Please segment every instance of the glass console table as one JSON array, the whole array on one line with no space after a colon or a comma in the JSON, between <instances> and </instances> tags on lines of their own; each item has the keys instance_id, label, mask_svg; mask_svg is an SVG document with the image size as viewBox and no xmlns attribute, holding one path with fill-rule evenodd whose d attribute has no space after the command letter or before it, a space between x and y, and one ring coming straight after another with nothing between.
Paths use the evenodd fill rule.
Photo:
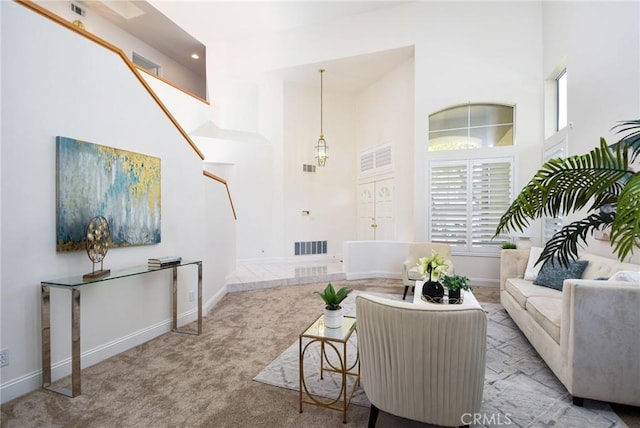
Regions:
<instances>
[{"instance_id":1,"label":"glass console table","mask_svg":"<svg viewBox=\"0 0 640 428\"><path fill-rule=\"evenodd\" d=\"M80 293L83 287L93 284L165 270L170 270L172 281L172 331L182 333L197 335L202 334L202 261L183 261L179 264L154 268L146 266L137 266L125 269L113 271L107 276L84 280L81 275L54 280L41 281L42 355L43 388L71 397L75 397L81 394L81 358L80 335ZM53 386L51 379L52 368L51 363L51 346L50 287L65 289L71 291L71 358L72 364L71 389ZM187 266L197 266L198 274L197 331L178 329L177 322L177 269Z\"/></svg>"}]
</instances>

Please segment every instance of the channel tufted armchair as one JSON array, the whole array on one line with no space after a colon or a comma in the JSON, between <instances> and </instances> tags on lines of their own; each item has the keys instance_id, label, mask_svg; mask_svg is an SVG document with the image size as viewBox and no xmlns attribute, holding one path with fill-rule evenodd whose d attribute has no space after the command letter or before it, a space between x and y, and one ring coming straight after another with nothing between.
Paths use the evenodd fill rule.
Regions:
<instances>
[{"instance_id":1,"label":"channel tufted armchair","mask_svg":"<svg viewBox=\"0 0 640 428\"><path fill-rule=\"evenodd\" d=\"M485 370L487 317L481 307L474 308L445 305L435 308L363 294L356 296L357 333L360 362L361 384L371 404L369 428L375 427L379 410L408 419L441 426L461 426L469 423L465 418L478 413L482 402Z\"/></svg>"},{"instance_id":2,"label":"channel tufted armchair","mask_svg":"<svg viewBox=\"0 0 640 428\"><path fill-rule=\"evenodd\" d=\"M402 279L404 286L403 300L405 300L409 287L415 287L415 281L424 279L417 265L420 258L424 257L431 256L433 251L441 255L448 263L449 267L447 273L451 275L455 272L454 266L451 260L451 248L449 244L439 243L421 242L423 243L410 243L407 256L403 263L402 272Z\"/></svg>"}]
</instances>

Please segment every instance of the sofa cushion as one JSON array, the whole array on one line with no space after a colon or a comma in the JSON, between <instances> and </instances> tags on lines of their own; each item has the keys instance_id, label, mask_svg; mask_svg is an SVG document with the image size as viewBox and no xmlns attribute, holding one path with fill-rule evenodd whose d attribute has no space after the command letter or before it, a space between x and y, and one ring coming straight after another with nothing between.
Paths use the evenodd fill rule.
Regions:
<instances>
[{"instance_id":1,"label":"sofa cushion","mask_svg":"<svg viewBox=\"0 0 640 428\"><path fill-rule=\"evenodd\" d=\"M589 262L585 260L581 260L570 262L568 266L564 266L556 259L554 260L550 259L545 262L533 283L536 285L553 288L557 290L562 290L564 279L580 279Z\"/></svg>"},{"instance_id":2,"label":"sofa cushion","mask_svg":"<svg viewBox=\"0 0 640 428\"><path fill-rule=\"evenodd\" d=\"M640 272L636 271L630 271L626 270L617 272L610 277L608 281L614 281L633 282L640 283Z\"/></svg>"},{"instance_id":3,"label":"sofa cushion","mask_svg":"<svg viewBox=\"0 0 640 428\"><path fill-rule=\"evenodd\" d=\"M523 279L511 278L506 281L505 285L505 289L518 303L522 308L526 308L527 299L534 296L545 297L561 298L561 292L555 289L538 286L529 281Z\"/></svg>"},{"instance_id":4,"label":"sofa cushion","mask_svg":"<svg viewBox=\"0 0 640 428\"><path fill-rule=\"evenodd\" d=\"M640 266L636 264L624 263L618 260L588 253L582 253L579 258L581 260L586 260L590 262L583 274L583 279L592 279L600 277L610 277L616 273L616 272L629 270L632 271L636 271L640 270Z\"/></svg>"},{"instance_id":5,"label":"sofa cushion","mask_svg":"<svg viewBox=\"0 0 640 428\"><path fill-rule=\"evenodd\" d=\"M560 344L560 324L562 308L562 298L533 296L527 299L526 308L527 311L538 324L553 338L556 343Z\"/></svg>"}]
</instances>

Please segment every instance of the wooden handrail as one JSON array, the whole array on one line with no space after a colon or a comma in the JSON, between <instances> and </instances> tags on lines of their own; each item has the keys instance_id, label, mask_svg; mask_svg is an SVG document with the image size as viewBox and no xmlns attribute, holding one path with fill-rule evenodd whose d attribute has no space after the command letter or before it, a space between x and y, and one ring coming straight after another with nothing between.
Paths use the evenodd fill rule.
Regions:
<instances>
[{"instance_id":1,"label":"wooden handrail","mask_svg":"<svg viewBox=\"0 0 640 428\"><path fill-rule=\"evenodd\" d=\"M174 125L200 158L204 161L204 156L193 141L149 85L140 73L141 68L138 68L126 55L123 50L90 32L76 26L64 19L30 0L14 0L14 1L84 37L89 39L118 55L124 62ZM227 183L224 179L206 171L202 171L204 175L219 182L225 186L234 218L237 220L237 216L229 188ZM189 93L189 94L199 99L208 104L208 101ZM187 92L171 84L177 89Z\"/></svg>"},{"instance_id":2,"label":"wooden handrail","mask_svg":"<svg viewBox=\"0 0 640 428\"><path fill-rule=\"evenodd\" d=\"M231 206L234 218L235 219L237 220L236 212L234 206L231 196L229 188L226 180L216 175L205 170L203 170L203 175L225 185L225 186Z\"/></svg>"},{"instance_id":3,"label":"wooden handrail","mask_svg":"<svg viewBox=\"0 0 640 428\"><path fill-rule=\"evenodd\" d=\"M175 89L180 91L188 95L205 104L210 105L209 101L202 98L190 91L180 87L170 81L150 72L137 64L134 63L134 66L139 70L137 71L143 72L154 78L155 78L170 86L171 86Z\"/></svg>"},{"instance_id":4,"label":"wooden handrail","mask_svg":"<svg viewBox=\"0 0 640 428\"><path fill-rule=\"evenodd\" d=\"M145 80L133 63L121 49L103 39L88 31L78 27L57 15L30 0L14 0L18 3L51 20L106 48L121 57L121 58L143 86L182 135L200 158L204 161L204 156L189 136L153 90Z\"/></svg>"}]
</instances>

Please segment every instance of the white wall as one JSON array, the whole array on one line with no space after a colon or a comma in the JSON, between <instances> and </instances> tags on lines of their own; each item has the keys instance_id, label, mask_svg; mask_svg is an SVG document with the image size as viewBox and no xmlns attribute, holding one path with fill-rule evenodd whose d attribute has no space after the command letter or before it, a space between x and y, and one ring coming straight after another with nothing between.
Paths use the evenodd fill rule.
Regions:
<instances>
[{"instance_id":1,"label":"white wall","mask_svg":"<svg viewBox=\"0 0 640 428\"><path fill-rule=\"evenodd\" d=\"M414 84L414 59L411 58L388 73L357 96L356 124L357 130L357 154L364 150L371 149L382 144L393 144L393 171L376 176L359 177L359 184L393 177L395 190L394 197L394 223L395 235L393 239L404 241L412 241L414 236L413 202L414 188L414 118L415 93ZM359 168L357 156L355 169Z\"/></svg>"},{"instance_id":2,"label":"white wall","mask_svg":"<svg viewBox=\"0 0 640 428\"><path fill-rule=\"evenodd\" d=\"M40 281L86 273L92 269L85 252L56 253L56 162L55 139L58 135L160 157L162 170L162 242L158 245L111 249L105 260L105 267L114 270L128 266L146 263L146 258L177 253L186 259L203 260L204 280L204 300L208 308L226 292L224 279L233 263L233 255L226 250L234 248L234 223L224 186L203 176L201 160L118 56L14 2L1 2L2 52L1 199L2 268L1 276L1 348L9 348L10 364L1 370L0 386L2 402L41 386ZM82 291L82 341L83 365L90 365L170 329L170 289L168 276L160 272L153 274L84 287ZM69 295L55 289L52 293L52 358L55 366L54 376L70 373ZM182 269L180 274L179 313L185 320L195 319L195 303L188 303L188 292L196 290L195 269Z\"/></svg>"},{"instance_id":3,"label":"white wall","mask_svg":"<svg viewBox=\"0 0 640 428\"><path fill-rule=\"evenodd\" d=\"M303 164L316 165L314 148L320 133L320 98L319 85L312 87L289 83L284 86L284 143L283 164L284 184L283 240L285 256L294 256L294 242L327 240L328 255L337 259L341 257L343 239L355 239L356 223L355 204L355 159L354 96L328 90L324 90L324 135L327 142L329 158L325 167L317 167L315 173L303 173ZM303 210L311 212L307 217L300 214Z\"/></svg>"},{"instance_id":4,"label":"white wall","mask_svg":"<svg viewBox=\"0 0 640 428\"><path fill-rule=\"evenodd\" d=\"M339 20L320 27L296 29L269 36L232 42L215 50L223 55L218 59L225 71L212 87L233 89L238 82L258 81L263 73L307 64L324 64L329 71L331 60L413 45L416 51L413 63L405 64L393 71L356 98L355 131L358 148L383 143L383 136L388 136L396 146L396 189L402 189L398 197L406 209L398 213L397 230L401 239L422 240L426 238L426 220L425 201L428 197L425 176L427 154L428 114L447 106L472 101L495 101L515 104L517 109L517 152L528 160L519 170L516 187L521 187L533 173L541 158L539 149L542 138L542 17L540 3L472 2L412 2ZM251 104L251 97L234 90L238 97L222 96L216 104L222 126L235 121L225 118L224 111L234 111L235 118L254 117L255 108L241 108L262 102L262 94ZM498 260L473 257L464 260L468 276L498 280ZM272 200L273 207L281 204L296 215L301 208L297 200L288 200L285 195L283 200ZM254 241L269 241L273 235L272 227L252 230ZM357 213L355 197L351 207L329 219L331 224L342 224L345 212ZM278 256L286 256L290 244L284 242L285 232L274 235L281 244ZM283 232L282 219L276 210L271 220L276 230ZM330 141L330 165L336 161L335 145ZM259 174L266 177L272 167L265 161ZM285 173L282 184L297 180L296 176ZM342 241L353 239L355 231L343 234ZM355 153L348 155L354 162L347 168L357 168ZM267 119L261 112L257 121L260 127ZM286 128L290 123L285 112L282 125ZM290 167L284 156L282 166L286 172ZM278 140L267 138L280 151ZM280 198L278 182L273 193ZM245 131L256 121L247 120ZM285 102L283 109L296 109ZM239 238L243 226L238 222ZM244 257L239 243L238 255ZM317 127L311 122L311 132ZM254 257L251 251L245 257Z\"/></svg>"},{"instance_id":5,"label":"white wall","mask_svg":"<svg viewBox=\"0 0 640 428\"><path fill-rule=\"evenodd\" d=\"M397 176L414 175L405 182L407 189L413 187L407 206L409 224L398 230L401 235L410 234L409 240L424 240L427 232L425 173L428 154L427 149L428 115L447 106L469 102L486 101L516 105L516 144L513 150L517 155L515 189L522 188L542 163L542 146L544 139L544 80L560 58L567 57L574 77L570 79L570 118L577 125L569 140L571 152L584 152L583 142L603 134L617 119L637 117L638 98L627 94L638 94L638 58L637 3L584 2L412 2L335 21L326 25L283 32L276 35L232 42L219 49L224 67L224 78L229 82L259 80L260 73L308 64L330 64L331 60L411 45L415 47L413 93L394 107L404 112L413 110L412 147L395 153L413 160L403 172L396 167ZM403 88L395 70L357 99L356 118L379 120L372 127L385 136L399 119L394 115L383 116L377 105L385 97L384 86ZM499 257L454 257L456 264L465 266L470 277L482 282L496 281L499 273ZM218 107L222 111L234 110L234 117L243 117L241 105L248 102L223 96ZM358 144L369 145L375 137L367 135L366 127L357 126ZM254 117L254 109L246 109L245 117ZM214 86L225 87L224 81L217 81ZM284 176L284 183L296 177Z\"/></svg>"}]
</instances>

